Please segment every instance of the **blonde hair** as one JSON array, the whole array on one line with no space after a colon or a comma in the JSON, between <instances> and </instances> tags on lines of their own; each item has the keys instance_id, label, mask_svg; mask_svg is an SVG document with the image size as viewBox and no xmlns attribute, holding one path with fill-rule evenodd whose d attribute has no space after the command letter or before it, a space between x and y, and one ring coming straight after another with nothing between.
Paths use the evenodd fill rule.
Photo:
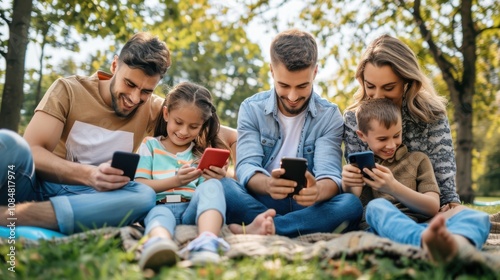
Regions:
<instances>
[{"instance_id":1,"label":"blonde hair","mask_svg":"<svg viewBox=\"0 0 500 280\"><path fill-rule=\"evenodd\" d=\"M443 97L437 94L429 78L425 76L421 70L414 52L405 44L401 41L388 35L382 35L372 42L362 56L356 71L356 78L360 83L360 87L354 95L354 103L346 109L350 111L355 111L362 101L368 99L364 86L364 72L366 64L370 63L377 67L390 66L393 72L405 82L403 98L406 102L409 111L412 116L426 123L430 123L439 119L446 114L446 108L447 100Z\"/></svg>"}]
</instances>

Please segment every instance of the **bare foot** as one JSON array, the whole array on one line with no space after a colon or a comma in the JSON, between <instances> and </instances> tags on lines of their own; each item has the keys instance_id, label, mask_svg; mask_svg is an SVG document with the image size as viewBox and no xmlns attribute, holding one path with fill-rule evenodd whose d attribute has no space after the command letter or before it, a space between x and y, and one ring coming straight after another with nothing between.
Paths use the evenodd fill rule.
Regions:
<instances>
[{"instance_id":1,"label":"bare foot","mask_svg":"<svg viewBox=\"0 0 500 280\"><path fill-rule=\"evenodd\" d=\"M421 240L423 249L429 256L432 261L440 263L445 263L450 261L457 255L458 251L458 244L456 239L452 233L448 231L445 224L446 220L443 215L438 214L432 219L427 228L422 234L422 240Z\"/></svg>"},{"instance_id":2,"label":"bare foot","mask_svg":"<svg viewBox=\"0 0 500 280\"><path fill-rule=\"evenodd\" d=\"M245 226L237 224L229 224L229 228L233 234L246 234L269 235L274 235L275 233L274 218L277 212L273 209L268 209L268 210L256 216L254 220L249 225Z\"/></svg>"}]
</instances>

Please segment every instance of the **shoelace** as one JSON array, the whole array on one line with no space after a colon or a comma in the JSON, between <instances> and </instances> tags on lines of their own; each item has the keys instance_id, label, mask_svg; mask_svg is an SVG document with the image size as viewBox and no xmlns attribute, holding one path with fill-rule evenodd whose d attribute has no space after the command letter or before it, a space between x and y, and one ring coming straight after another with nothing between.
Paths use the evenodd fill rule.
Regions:
<instances>
[{"instance_id":1,"label":"shoelace","mask_svg":"<svg viewBox=\"0 0 500 280\"><path fill-rule=\"evenodd\" d=\"M215 252L219 249L225 252L229 250L230 246L226 241L221 238L217 237L211 233L205 232L198 237L189 243L185 248L180 251L180 254L185 254L188 250L189 252L196 251L201 251L205 250Z\"/></svg>"}]
</instances>

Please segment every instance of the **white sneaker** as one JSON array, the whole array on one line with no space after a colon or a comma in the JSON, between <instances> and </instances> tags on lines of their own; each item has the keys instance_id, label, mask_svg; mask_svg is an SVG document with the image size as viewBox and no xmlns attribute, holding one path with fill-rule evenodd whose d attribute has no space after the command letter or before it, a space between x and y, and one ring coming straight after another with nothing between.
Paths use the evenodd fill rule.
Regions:
<instances>
[{"instance_id":1,"label":"white sneaker","mask_svg":"<svg viewBox=\"0 0 500 280\"><path fill-rule=\"evenodd\" d=\"M142 253L139 261L139 265L142 270L149 269L147 268L157 271L162 267L166 265L174 265L177 261L177 255L178 247L175 242L170 239L157 237L153 237L147 241L144 245Z\"/></svg>"},{"instance_id":2,"label":"white sneaker","mask_svg":"<svg viewBox=\"0 0 500 280\"><path fill-rule=\"evenodd\" d=\"M182 256L187 254L187 258L191 261L192 265L204 265L210 263L219 263L221 260L219 253L228 251L230 247L228 243L224 240L209 232L204 232L195 239L190 242L180 253Z\"/></svg>"}]
</instances>

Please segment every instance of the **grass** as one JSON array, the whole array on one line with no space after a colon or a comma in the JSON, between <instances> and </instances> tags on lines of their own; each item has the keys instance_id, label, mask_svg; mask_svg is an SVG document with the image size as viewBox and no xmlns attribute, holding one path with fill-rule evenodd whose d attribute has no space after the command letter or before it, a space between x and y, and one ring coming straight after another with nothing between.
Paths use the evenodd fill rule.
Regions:
<instances>
[{"instance_id":1,"label":"grass","mask_svg":"<svg viewBox=\"0 0 500 280\"><path fill-rule=\"evenodd\" d=\"M467 205L469 207L477 210L486 212L487 213L492 214L500 212L500 205L485 206ZM500 197L476 197L475 201L487 202L500 201Z\"/></svg>"},{"instance_id":2,"label":"grass","mask_svg":"<svg viewBox=\"0 0 500 280\"><path fill-rule=\"evenodd\" d=\"M475 200L486 202L500 201L500 197L476 197Z\"/></svg>"},{"instance_id":3,"label":"grass","mask_svg":"<svg viewBox=\"0 0 500 280\"><path fill-rule=\"evenodd\" d=\"M20 242L16 242L15 247L16 266L14 272L7 270L10 266L8 254L11 250L10 245L0 245L0 257L5 261L0 261L0 279L458 279L500 279L500 272L492 272L487 268L477 264L461 264L453 263L447 266L433 266L426 262L411 260L406 258L398 259L390 258L377 251L370 254L360 255L349 258L345 256L339 259L332 259L328 260L320 259L305 262L298 259L294 261L287 261L278 257L230 259L218 265L198 268L165 267L157 275L150 271L142 272L135 261L133 253L128 253L123 250L119 239L96 237L90 237L86 240L74 240L70 243L57 245L43 240L38 247L24 247ZM470 207L490 213L500 212L500 206L479 207L470 205Z\"/></svg>"}]
</instances>

